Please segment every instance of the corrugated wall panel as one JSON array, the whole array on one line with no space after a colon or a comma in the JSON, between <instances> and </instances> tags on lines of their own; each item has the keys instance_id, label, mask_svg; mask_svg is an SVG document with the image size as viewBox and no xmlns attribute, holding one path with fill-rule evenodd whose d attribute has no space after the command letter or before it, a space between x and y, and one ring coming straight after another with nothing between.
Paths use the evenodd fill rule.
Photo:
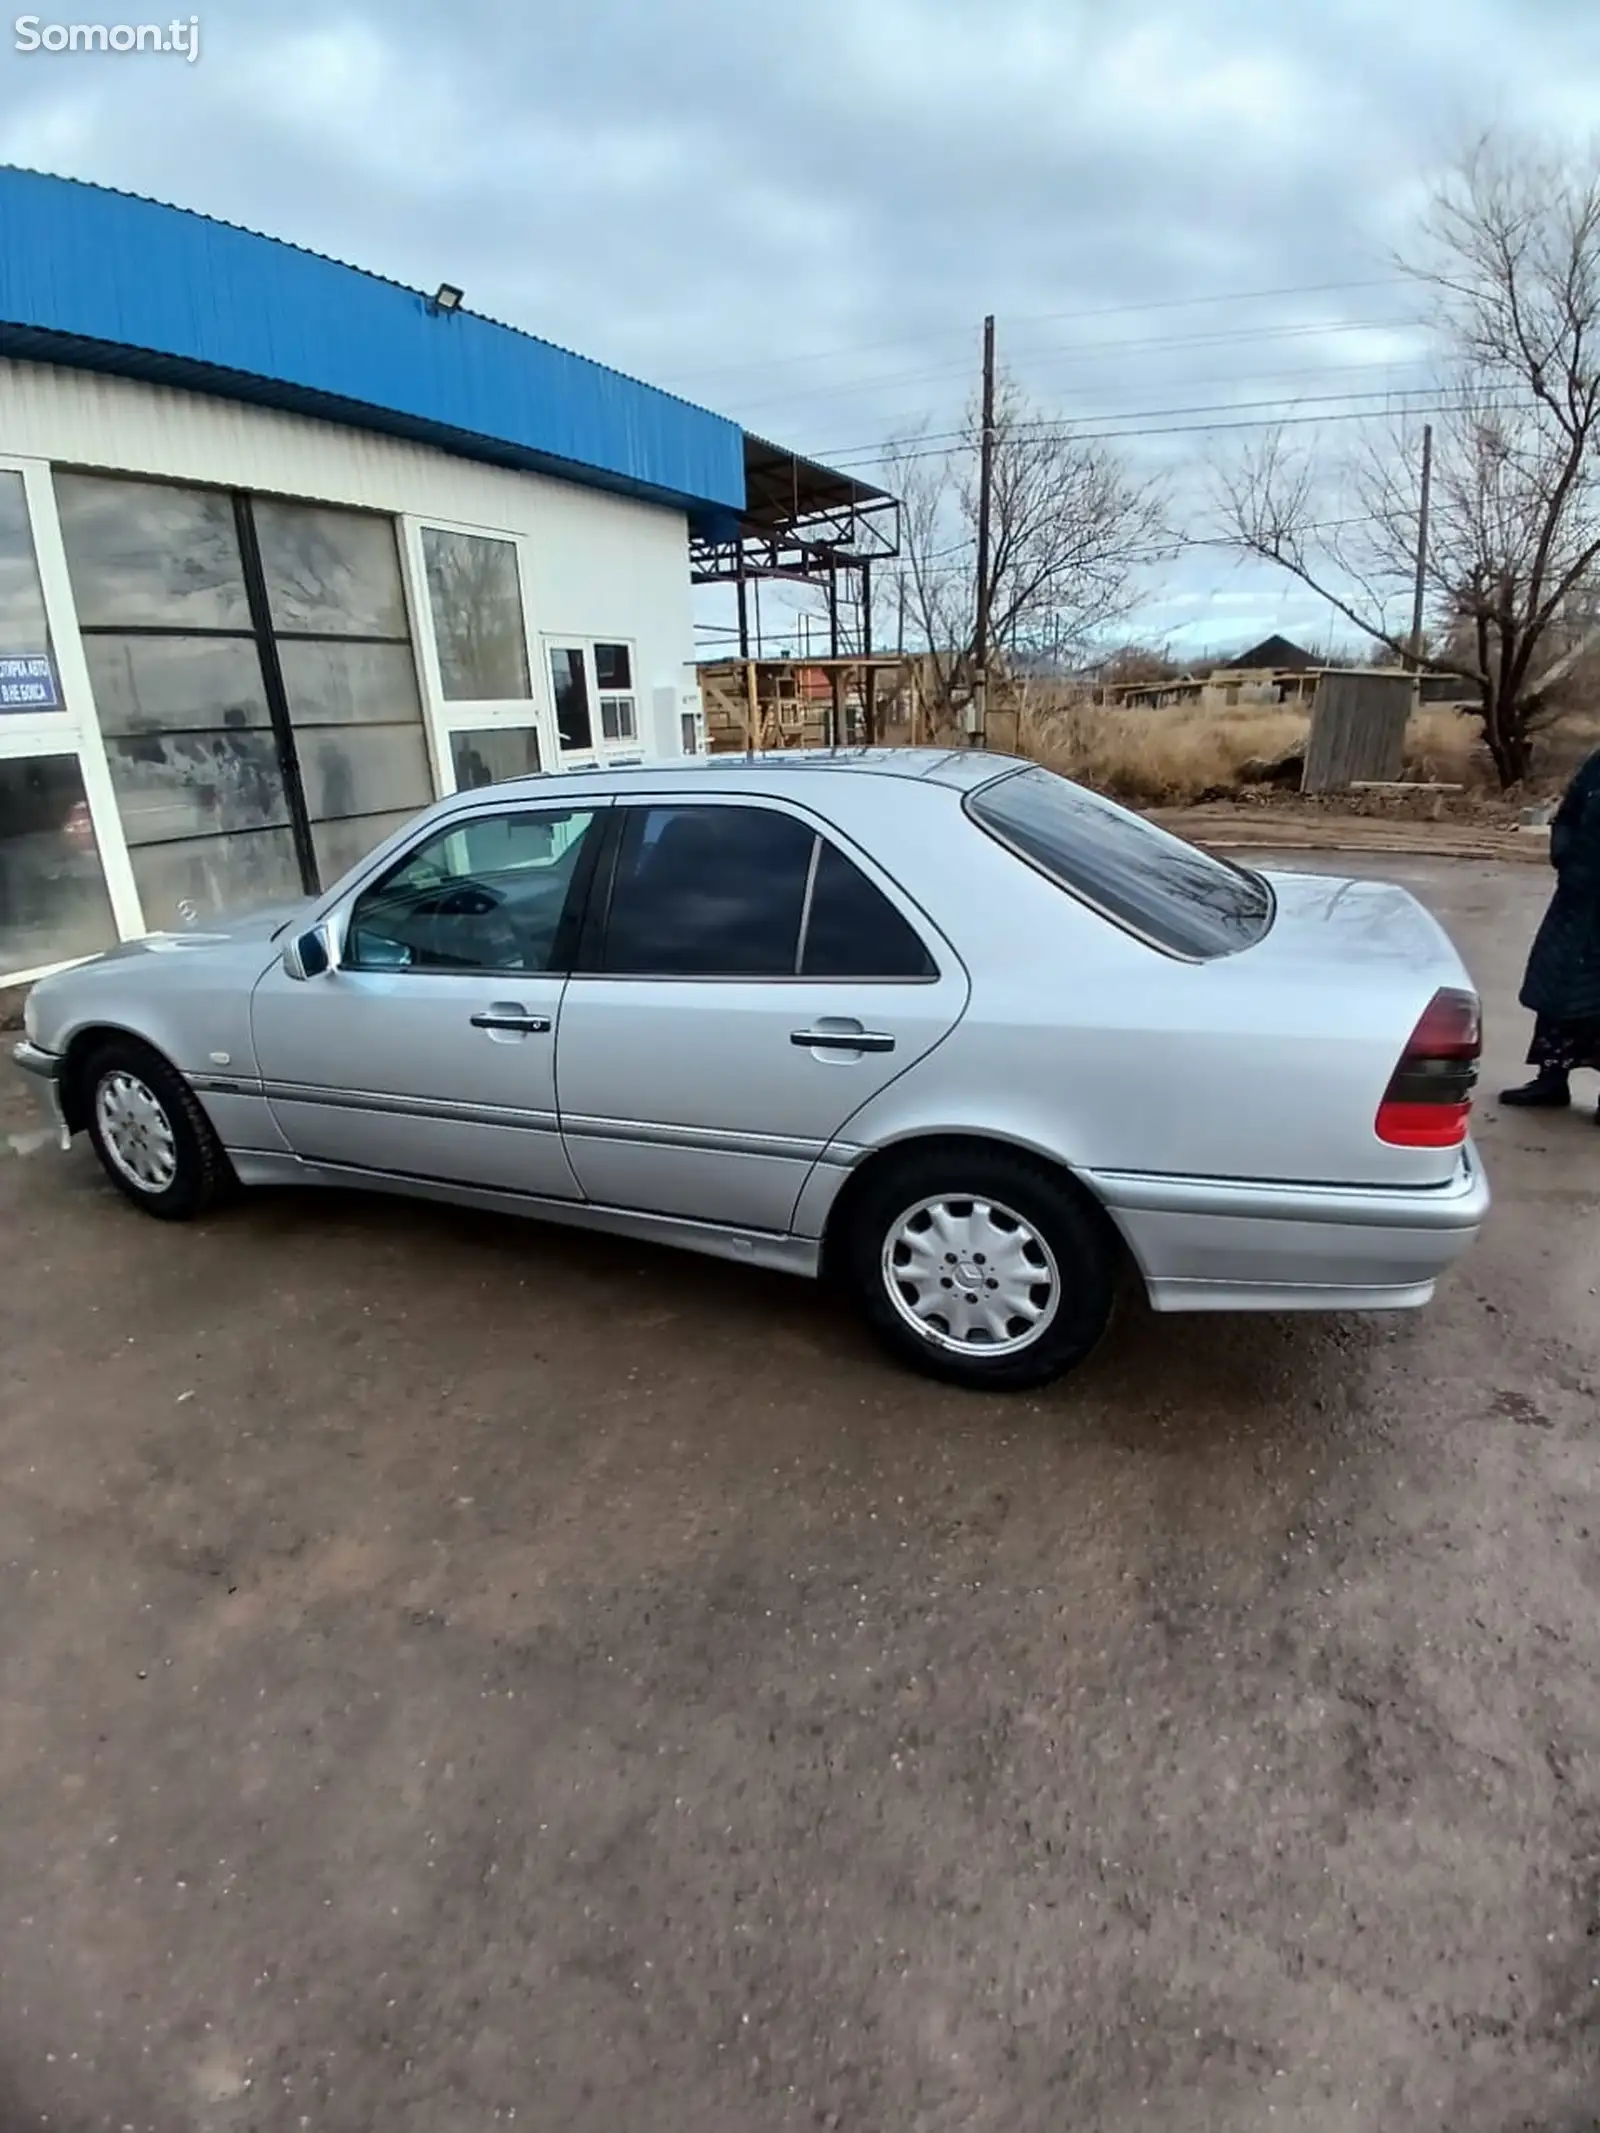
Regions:
<instances>
[{"instance_id":1,"label":"corrugated wall panel","mask_svg":"<svg viewBox=\"0 0 1600 2133\"><path fill-rule=\"evenodd\" d=\"M87 362L199 390L222 391L252 380L252 397L305 413L317 399L342 420L429 437L449 450L538 466L677 502L692 512L738 509L744 500L743 435L738 425L552 345L471 314L435 315L419 293L289 245L154 202L32 172L0 168L0 350L37 359L51 352L38 336L60 337L56 360Z\"/></svg>"}]
</instances>

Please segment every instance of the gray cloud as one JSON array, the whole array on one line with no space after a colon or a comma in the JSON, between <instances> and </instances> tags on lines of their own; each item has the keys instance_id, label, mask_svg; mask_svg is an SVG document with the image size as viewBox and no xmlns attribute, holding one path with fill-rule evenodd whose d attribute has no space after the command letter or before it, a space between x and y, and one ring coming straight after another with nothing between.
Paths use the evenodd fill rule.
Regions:
<instances>
[{"instance_id":1,"label":"gray cloud","mask_svg":"<svg viewBox=\"0 0 1600 2133\"><path fill-rule=\"evenodd\" d=\"M1159 410L1305 395L1305 412L1332 412L1340 395L1419 382L1414 296L1386 275L1431 173L1469 130L1504 121L1557 138L1586 130L1600 84L1600 15L1584 0L1323 1L1314 8L1230 0L815 0L803 13L739 0L593 0L584 8L490 0L391 0L332 11L286 0L211 0L199 60L0 54L0 156L184 202L425 286L451 278L476 307L684 392L810 451L863 450L919 420L944 431L960 418L987 309L1019 379L1054 412L1106 428L1162 429ZM1319 630L1314 604L1209 552L1165 570L1142 619L1151 630L1220 641L1271 626ZM1125 448L1168 479L1180 518L1197 513L1204 439L1146 435Z\"/></svg>"}]
</instances>

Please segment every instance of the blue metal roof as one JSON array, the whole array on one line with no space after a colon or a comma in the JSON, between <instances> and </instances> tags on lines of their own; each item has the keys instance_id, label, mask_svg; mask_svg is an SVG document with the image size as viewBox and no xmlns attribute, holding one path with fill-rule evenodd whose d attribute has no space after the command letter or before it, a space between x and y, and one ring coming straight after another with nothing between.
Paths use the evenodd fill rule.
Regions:
<instances>
[{"instance_id":1,"label":"blue metal roof","mask_svg":"<svg viewBox=\"0 0 1600 2133\"><path fill-rule=\"evenodd\" d=\"M0 355L70 365L225 396L428 442L461 455L538 471L682 507L702 532L720 532L745 503L743 433L736 424L544 341L468 312L435 313L423 294L314 253L181 209L71 180L0 166Z\"/></svg>"}]
</instances>

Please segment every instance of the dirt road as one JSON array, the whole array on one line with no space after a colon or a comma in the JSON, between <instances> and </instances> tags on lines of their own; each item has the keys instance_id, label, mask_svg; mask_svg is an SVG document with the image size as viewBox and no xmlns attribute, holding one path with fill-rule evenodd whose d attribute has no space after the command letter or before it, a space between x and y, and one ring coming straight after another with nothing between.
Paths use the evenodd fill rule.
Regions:
<instances>
[{"instance_id":1,"label":"dirt road","mask_svg":"<svg viewBox=\"0 0 1600 2133\"><path fill-rule=\"evenodd\" d=\"M84 1155L0 1154L5 1392L0 1428L0 2128L382 2133L746 2133L754 2127L967 2133L1578 2131L1600 2098L1600 1131L1586 1118L1496 1118L1482 1130L1500 1201L1489 1236L1429 1314L1390 1321L1187 1322L1130 1314L1083 1376L1042 1400L974 1400L898 1375L810 1289L627 1246L369 1200L266 1197L192 1230L164 1233L117 1202ZM1532 868L1392 863L1452 924L1492 1005L1491 1087L1517 1067L1516 971L1546 884Z\"/></svg>"}]
</instances>

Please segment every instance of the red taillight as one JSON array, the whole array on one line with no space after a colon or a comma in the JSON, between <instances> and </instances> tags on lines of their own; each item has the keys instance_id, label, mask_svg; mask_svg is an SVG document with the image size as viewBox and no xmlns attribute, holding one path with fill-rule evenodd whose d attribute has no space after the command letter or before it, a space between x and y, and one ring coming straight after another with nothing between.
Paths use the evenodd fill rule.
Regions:
<instances>
[{"instance_id":1,"label":"red taillight","mask_svg":"<svg viewBox=\"0 0 1600 2133\"><path fill-rule=\"evenodd\" d=\"M1461 989L1443 989L1434 996L1406 1047L1379 1108L1376 1123L1377 1136L1388 1145L1417 1148L1446 1148L1460 1145L1467 1137L1472 1098L1482 1046L1481 1008L1477 996Z\"/></svg>"}]
</instances>

